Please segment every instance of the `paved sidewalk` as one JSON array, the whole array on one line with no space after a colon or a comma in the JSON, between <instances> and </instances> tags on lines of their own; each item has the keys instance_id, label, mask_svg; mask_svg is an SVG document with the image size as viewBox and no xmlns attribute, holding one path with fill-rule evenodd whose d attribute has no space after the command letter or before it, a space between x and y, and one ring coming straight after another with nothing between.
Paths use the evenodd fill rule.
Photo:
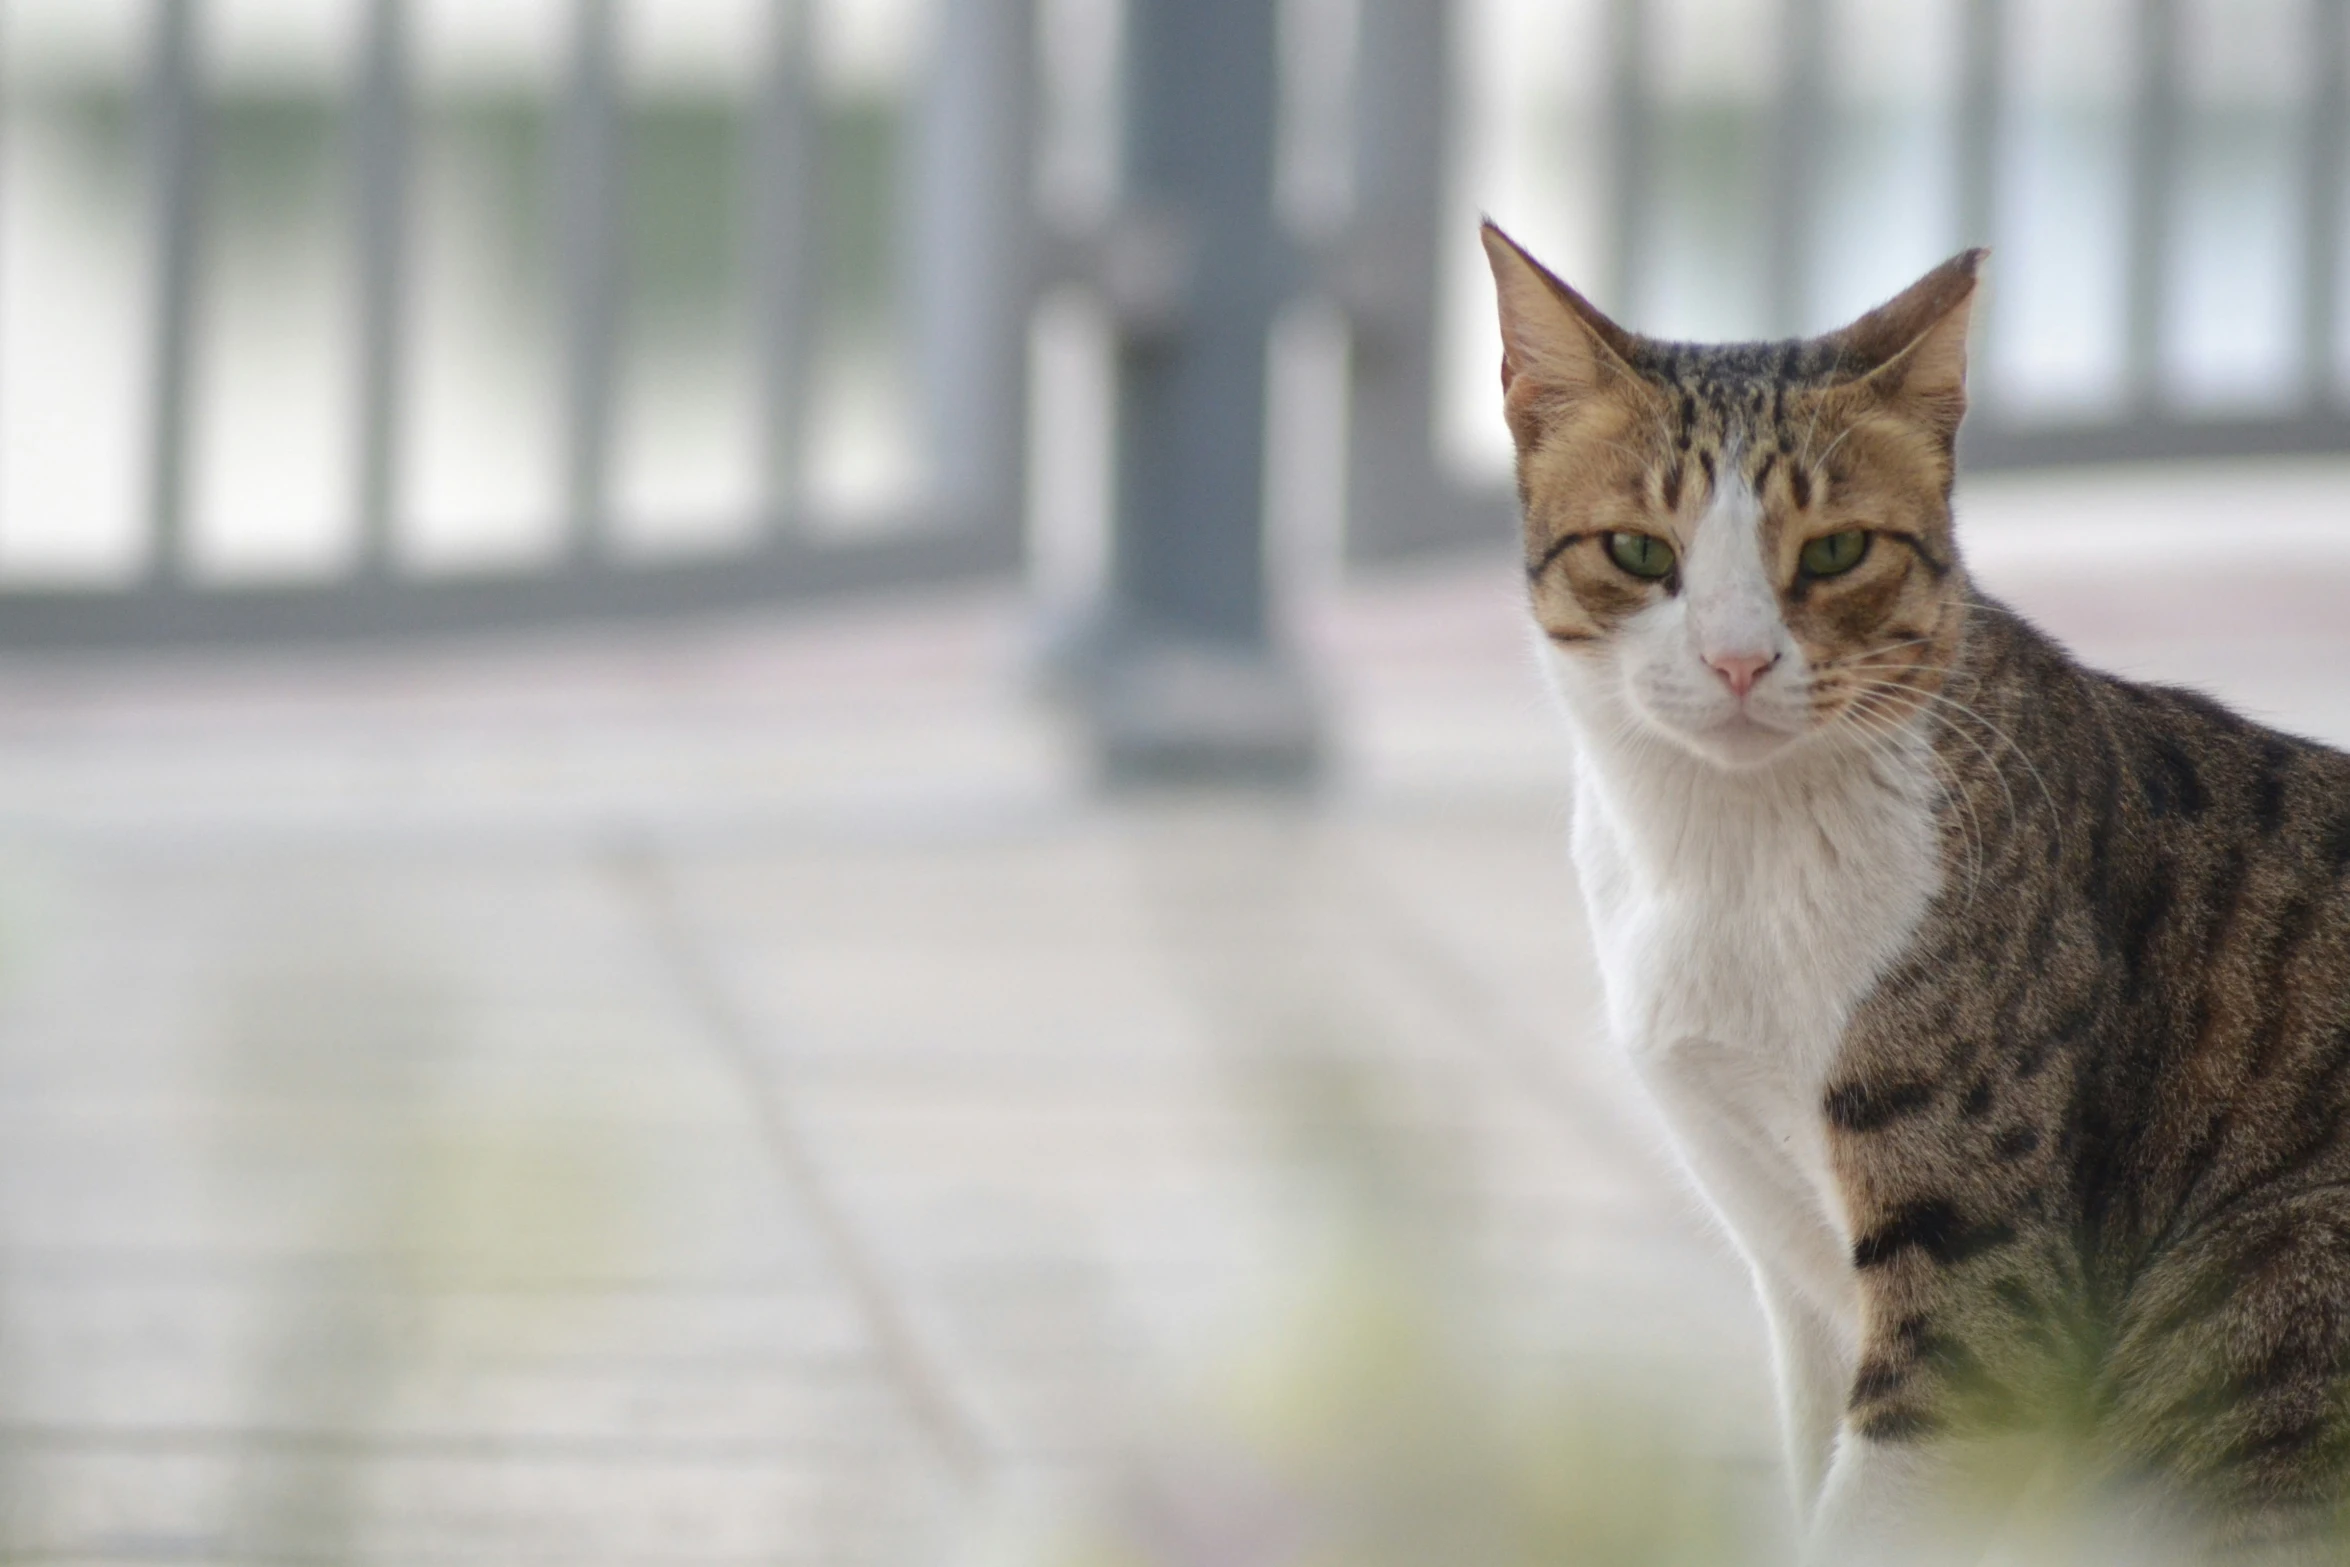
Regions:
<instances>
[{"instance_id":1,"label":"paved sidewalk","mask_svg":"<svg viewBox=\"0 0 2350 1567\"><path fill-rule=\"evenodd\" d=\"M1754 1494L1772 1485L1763 1351L1738 1269L1696 1218L1596 1036L1589 960L1564 849L1563 753L1524 652L1510 567L1503 558L1401 572L1318 609L1308 632L1340 722L1340 774L1323 799L1092 800L1068 737L1020 695L1021 611L1003 594L946 595L764 624L384 656L22 667L0 673L0 1559L56 1563L1043 1563L1063 1522L1145 1490L1246 1494L1216 1445L1295 1449L1377 1399L1404 1351L1397 1302L1436 1300L1480 1387L1530 1389L1597 1373L1704 1390L1706 1459ZM2061 485L1985 487L1979 551L1995 584L2099 657L2191 676L2315 731L2350 739L2339 608L2350 573L2350 480L2317 469L2263 491L2277 538L2301 515L2344 517L2345 545L2306 528L2285 578L2263 550L2204 548L2195 509L2242 504L2242 487L2144 489L2188 510L2160 549L2116 537ZM1237 1566L1162 1529L1150 1560Z\"/></svg>"},{"instance_id":2,"label":"paved sidewalk","mask_svg":"<svg viewBox=\"0 0 2350 1567\"><path fill-rule=\"evenodd\" d=\"M1396 1170L1459 1213L1458 1267L1530 1354L1679 1319L1752 1417L1760 1394L1734 1280L1578 1057L1589 991L1552 794L1450 797L1444 779L1405 781L1392 802L1090 801L1066 738L1016 696L1017 605L983 597L931 600L852 624L671 634L636 644L477 650L471 658L15 671L0 687L0 1523L8 1559L89 1562L909 1562L947 1559L1010 1496L1069 1495L1154 1442L1196 1382L1240 1361L1322 1233L1292 1153L1321 1108L1290 1085L1343 1077L1396 1148ZM1556 740L1510 737L1524 767Z\"/></svg>"}]
</instances>

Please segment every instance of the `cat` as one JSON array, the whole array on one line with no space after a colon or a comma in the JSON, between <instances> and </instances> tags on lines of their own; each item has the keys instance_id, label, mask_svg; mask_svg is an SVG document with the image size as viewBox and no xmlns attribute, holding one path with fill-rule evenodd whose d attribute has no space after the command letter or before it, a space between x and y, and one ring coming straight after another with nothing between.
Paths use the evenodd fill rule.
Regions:
<instances>
[{"instance_id":1,"label":"cat","mask_svg":"<svg viewBox=\"0 0 2350 1567\"><path fill-rule=\"evenodd\" d=\"M1575 744L1573 850L1603 975L1606 1015L1694 1179L1750 1266L1770 1333L1782 1426L1809 1561L1884 1563L1979 1560L2024 1483L2018 1434L2061 1433L2080 1465L2207 1556L2322 1560L2350 1482L2350 756L2252 724L2200 695L2102 676L1971 584L1952 522L1956 440L1965 413L1968 321L1985 253L1965 252L1848 327L1811 341L1705 347L1657 341L1620 328L1489 223L1533 617Z\"/></svg>"}]
</instances>

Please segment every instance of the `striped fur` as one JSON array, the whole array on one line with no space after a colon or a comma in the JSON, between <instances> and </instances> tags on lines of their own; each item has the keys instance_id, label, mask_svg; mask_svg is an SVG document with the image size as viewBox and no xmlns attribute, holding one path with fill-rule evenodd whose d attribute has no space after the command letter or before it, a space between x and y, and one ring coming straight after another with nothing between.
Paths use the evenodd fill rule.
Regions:
<instances>
[{"instance_id":1,"label":"striped fur","mask_svg":"<svg viewBox=\"0 0 2350 1567\"><path fill-rule=\"evenodd\" d=\"M1809 342L1712 348L1658 343L1621 330L1489 227L1503 320L1507 406L1517 442L1532 606L1580 752L1576 841L1617 1033L1652 1087L1696 1178L1752 1264L1774 1336L1796 1491L1820 1561L1969 1560L2018 1476L1982 1458L2027 1434L2062 1437L2070 1463L2198 1523L2202 1551L2324 1551L2350 1485L2350 757L2255 725L2196 695L2101 676L1969 585L1949 508L1976 254L1960 257L1845 331ZM1736 632L1773 660L1751 695L1732 701L1707 669L1729 613L1702 598L1741 569L1768 594L1768 623ZM1855 528L1871 535L1860 566L1825 580L1799 569L1806 543ZM1630 529L1671 543L1674 571L1646 581L1611 560L1609 535Z\"/></svg>"}]
</instances>

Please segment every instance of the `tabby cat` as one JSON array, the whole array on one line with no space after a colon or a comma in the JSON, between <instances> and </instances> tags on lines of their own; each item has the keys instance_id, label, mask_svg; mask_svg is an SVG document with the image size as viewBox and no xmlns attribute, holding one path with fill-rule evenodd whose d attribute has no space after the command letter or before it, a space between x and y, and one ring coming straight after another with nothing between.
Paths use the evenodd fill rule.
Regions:
<instances>
[{"instance_id":1,"label":"tabby cat","mask_svg":"<svg viewBox=\"0 0 2350 1567\"><path fill-rule=\"evenodd\" d=\"M1952 528L1954 445L1965 407L1966 335L1983 252L1961 254L1853 325L1816 340L1725 347L1670 344L1621 329L1489 224L1534 617L1577 745L1573 846L1604 976L1607 1014L1697 1182L1750 1264L1770 1330L1789 1464L1815 1562L1979 1560L2017 1498L2016 1433L2060 1431L2101 1484L2193 1525L2199 1558L2328 1561L2350 1475L2350 757L2255 725L2199 695L2102 676L1972 586Z\"/></svg>"}]
</instances>

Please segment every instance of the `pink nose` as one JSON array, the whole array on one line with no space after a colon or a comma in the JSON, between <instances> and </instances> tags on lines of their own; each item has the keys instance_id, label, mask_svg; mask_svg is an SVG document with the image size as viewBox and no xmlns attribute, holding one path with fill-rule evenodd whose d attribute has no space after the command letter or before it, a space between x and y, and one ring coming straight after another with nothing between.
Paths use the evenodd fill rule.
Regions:
<instances>
[{"instance_id":1,"label":"pink nose","mask_svg":"<svg viewBox=\"0 0 2350 1567\"><path fill-rule=\"evenodd\" d=\"M1707 662L1726 682L1735 696L1742 700L1748 695L1761 676L1778 662L1776 654L1734 653L1709 656Z\"/></svg>"}]
</instances>

